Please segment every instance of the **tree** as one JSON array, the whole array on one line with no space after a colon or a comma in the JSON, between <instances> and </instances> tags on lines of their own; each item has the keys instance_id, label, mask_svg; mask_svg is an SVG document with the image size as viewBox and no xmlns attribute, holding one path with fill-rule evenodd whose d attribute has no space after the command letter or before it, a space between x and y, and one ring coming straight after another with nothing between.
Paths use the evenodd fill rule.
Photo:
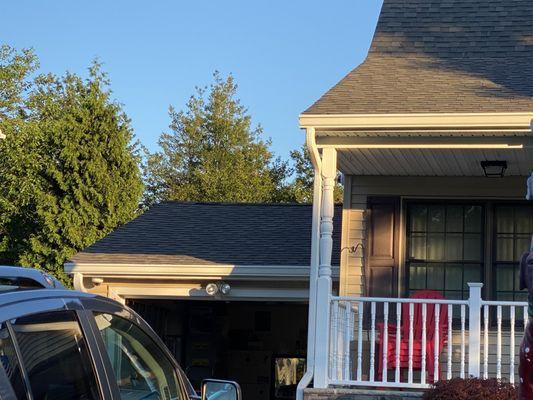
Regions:
<instances>
[{"instance_id":1,"label":"tree","mask_svg":"<svg viewBox=\"0 0 533 400\"><path fill-rule=\"evenodd\" d=\"M294 181L289 185L290 196L295 202L302 203L313 203L313 192L314 170L307 147L303 145L300 151L296 150L291 151L290 156L294 165ZM334 201L337 203L342 203L343 199L343 187L339 182L334 189Z\"/></svg>"},{"instance_id":2,"label":"tree","mask_svg":"<svg viewBox=\"0 0 533 400\"><path fill-rule=\"evenodd\" d=\"M244 107L236 97L237 87L231 75L224 79L215 72L214 81L208 89L200 89L189 99L185 111L177 111L170 106L169 115L171 120L169 133L163 133L159 140L161 151L148 155L145 171L145 181L146 187L145 202L150 203L165 200L227 202L266 202L283 200L282 194L286 178L289 172L287 164L275 159L269 149L270 141L261 140L262 130L260 126L252 127L251 118Z\"/></svg>"},{"instance_id":3,"label":"tree","mask_svg":"<svg viewBox=\"0 0 533 400\"><path fill-rule=\"evenodd\" d=\"M62 77L51 75L40 75L34 80L31 91L24 97L22 109L24 116L17 124L10 123L13 117L1 122L6 137L0 145L0 230L1 236L0 257L11 263L45 269L64 281L63 263L71 256L104 236L118 226L130 220L136 213L142 191L137 155L129 120L119 104L111 100L108 80L97 62L89 68L89 77L85 80L74 74L67 74Z\"/></svg>"}]
</instances>

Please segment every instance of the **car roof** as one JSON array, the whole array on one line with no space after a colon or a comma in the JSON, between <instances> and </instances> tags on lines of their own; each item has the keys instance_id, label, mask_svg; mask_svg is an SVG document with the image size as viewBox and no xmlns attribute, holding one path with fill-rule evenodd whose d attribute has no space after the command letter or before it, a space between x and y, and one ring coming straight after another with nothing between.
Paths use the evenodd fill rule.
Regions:
<instances>
[{"instance_id":1,"label":"car roof","mask_svg":"<svg viewBox=\"0 0 533 400\"><path fill-rule=\"evenodd\" d=\"M54 298L75 299L83 299L92 298L106 303L121 304L108 298L88 293L66 289L57 279L43 271L37 269L11 266L0 266L0 307L17 302Z\"/></svg>"},{"instance_id":2,"label":"car roof","mask_svg":"<svg viewBox=\"0 0 533 400\"><path fill-rule=\"evenodd\" d=\"M0 279L23 279L27 281L32 281L38 286L45 288L63 289L65 288L62 283L52 276L44 271L33 268L28 268L12 266L4 266L0 265Z\"/></svg>"}]
</instances>

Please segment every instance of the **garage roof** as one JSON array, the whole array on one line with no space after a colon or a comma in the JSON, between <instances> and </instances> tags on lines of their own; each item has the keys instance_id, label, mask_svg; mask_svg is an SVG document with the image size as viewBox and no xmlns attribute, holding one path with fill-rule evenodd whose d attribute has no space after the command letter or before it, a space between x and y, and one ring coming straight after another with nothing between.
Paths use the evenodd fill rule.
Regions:
<instances>
[{"instance_id":1,"label":"garage roof","mask_svg":"<svg viewBox=\"0 0 533 400\"><path fill-rule=\"evenodd\" d=\"M303 114L379 114L383 113L508 112L532 111L533 107L533 2L529 0L385 0L367 59L318 100Z\"/></svg>"},{"instance_id":2,"label":"garage roof","mask_svg":"<svg viewBox=\"0 0 533 400\"><path fill-rule=\"evenodd\" d=\"M196 265L224 264L258 266L276 265L291 266L308 266L310 262L312 209L312 205L290 204L250 204L164 202L154 206L137 218L115 230L107 236L73 257L70 262L77 264L107 264ZM334 246L332 265L339 266L340 239L342 206L338 205L335 211L333 240Z\"/></svg>"}]
</instances>

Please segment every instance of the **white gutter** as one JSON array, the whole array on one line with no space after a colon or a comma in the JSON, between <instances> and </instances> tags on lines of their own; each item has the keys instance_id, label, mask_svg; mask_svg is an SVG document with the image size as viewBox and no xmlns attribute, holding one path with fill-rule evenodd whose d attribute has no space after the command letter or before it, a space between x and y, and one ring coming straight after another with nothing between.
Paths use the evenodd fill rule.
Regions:
<instances>
[{"instance_id":1,"label":"white gutter","mask_svg":"<svg viewBox=\"0 0 533 400\"><path fill-rule=\"evenodd\" d=\"M309 303L308 331L307 358L306 372L298 384L296 394L296 400L303 400L304 396L304 390L310 383L313 378L315 355L315 349L316 317L317 309L316 305L317 301L316 297L318 273L320 225L321 189L322 184L321 169L321 160L315 140L315 129L309 126L306 130L306 144L314 170L313 203L312 228L312 238L310 274Z\"/></svg>"}]
</instances>

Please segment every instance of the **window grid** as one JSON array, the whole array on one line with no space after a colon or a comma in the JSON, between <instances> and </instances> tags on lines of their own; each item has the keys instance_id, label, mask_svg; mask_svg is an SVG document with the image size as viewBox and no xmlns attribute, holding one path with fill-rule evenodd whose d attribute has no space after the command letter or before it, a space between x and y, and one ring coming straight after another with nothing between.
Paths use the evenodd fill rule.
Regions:
<instances>
[{"instance_id":1,"label":"window grid","mask_svg":"<svg viewBox=\"0 0 533 400\"><path fill-rule=\"evenodd\" d=\"M483 255L483 242L484 214L482 206L474 204L413 203L408 205L407 238L408 245L407 270L408 291L410 295L414 291L422 289L432 289L441 291L445 297L459 299L468 297L467 281L472 281L472 277L465 276L466 271L476 271L478 280L482 279ZM432 234L442 238L441 250L442 258L435 260L429 253L429 239ZM471 255L465 256L466 238L478 238L478 250L477 259L473 260ZM455 236L455 240L459 239L462 246L459 257L449 258L448 249L448 241ZM425 223L423 227L414 227L413 215L416 208L424 210L425 218ZM450 226L450 217L449 213L453 210L458 211L460 208L460 229L454 229L454 226ZM476 210L478 214L478 220L475 229L467 225L467 210ZM434 211L440 209L443 214L441 223L436 225L441 225L441 230L430 226ZM441 269L442 281L441 287L429 281L429 275L437 271L436 267ZM423 257L417 258L413 256L422 256L422 252L414 251L418 254L413 254L413 242L417 238L423 238ZM451 269L460 270L460 285L452 285L450 274ZM420 286L420 282L415 282L412 278L417 268L424 271L424 284Z\"/></svg>"}]
</instances>

